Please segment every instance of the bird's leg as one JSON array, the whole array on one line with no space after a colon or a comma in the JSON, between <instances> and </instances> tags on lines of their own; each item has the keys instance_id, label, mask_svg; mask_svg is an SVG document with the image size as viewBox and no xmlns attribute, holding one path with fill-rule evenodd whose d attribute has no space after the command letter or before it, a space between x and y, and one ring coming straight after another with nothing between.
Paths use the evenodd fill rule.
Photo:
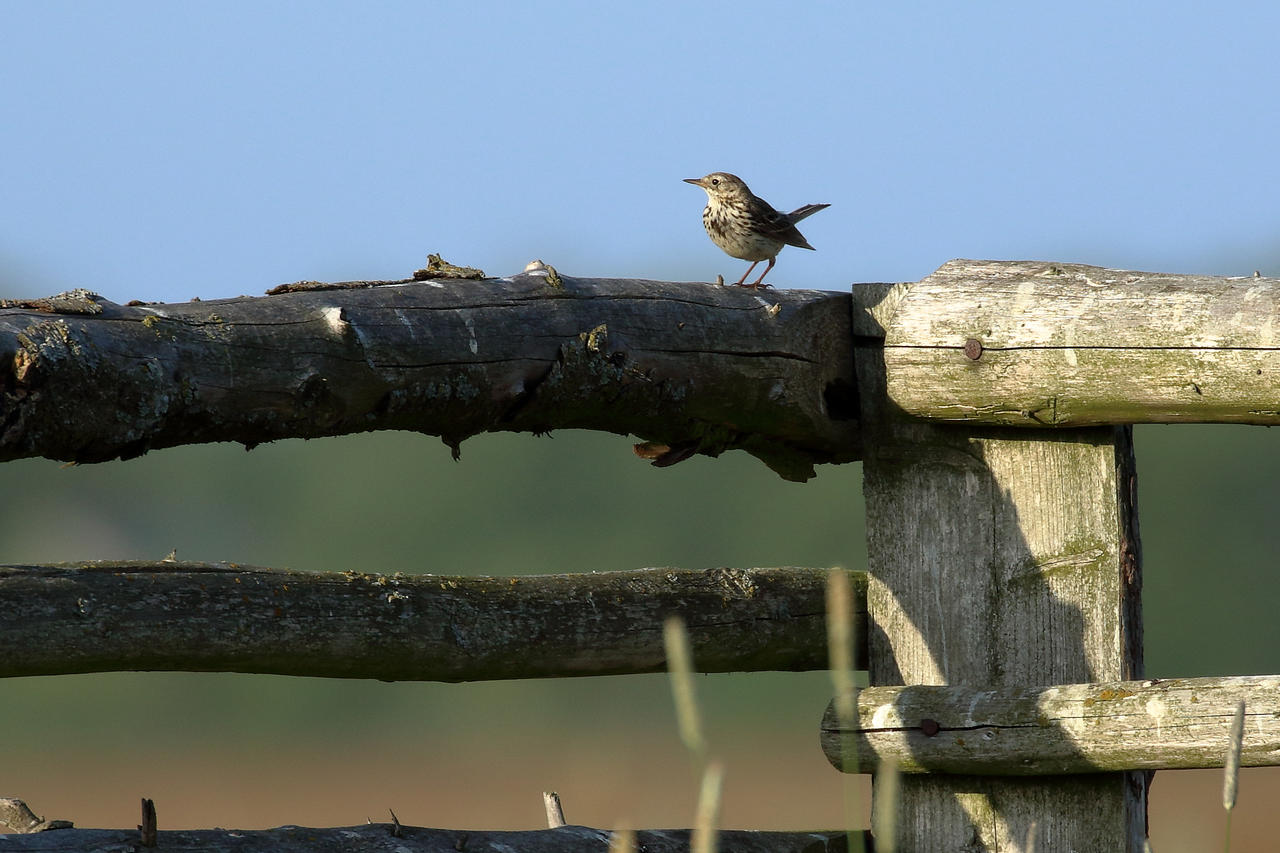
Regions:
<instances>
[{"instance_id":1,"label":"bird's leg","mask_svg":"<svg viewBox=\"0 0 1280 853\"><path fill-rule=\"evenodd\" d=\"M770 258L765 270L763 271L761 275L753 284L749 286L753 289L769 288L771 286L767 284L762 284L764 278L776 263L776 255L774 258ZM740 281L739 286L747 286L749 285L742 285ZM743 280L745 281L746 276L744 275Z\"/></svg>"},{"instance_id":2,"label":"bird's leg","mask_svg":"<svg viewBox=\"0 0 1280 853\"><path fill-rule=\"evenodd\" d=\"M735 286L746 286L744 283L746 279L754 269L758 265L759 261L755 261L742 276L739 281L735 283Z\"/></svg>"}]
</instances>

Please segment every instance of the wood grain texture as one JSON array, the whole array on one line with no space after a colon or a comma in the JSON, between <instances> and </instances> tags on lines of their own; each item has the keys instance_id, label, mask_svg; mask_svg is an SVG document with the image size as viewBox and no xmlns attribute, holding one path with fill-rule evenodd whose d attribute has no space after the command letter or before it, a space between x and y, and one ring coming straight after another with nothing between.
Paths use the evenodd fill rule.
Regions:
<instances>
[{"instance_id":1,"label":"wood grain texture","mask_svg":"<svg viewBox=\"0 0 1280 853\"><path fill-rule=\"evenodd\" d=\"M500 279L355 283L261 297L172 304L117 305L84 290L49 299L0 303L0 460L37 456L82 463L127 458L161 447L221 440L255 444L290 437L315 437L384 429L412 430L438 436L455 449L465 438L486 431L606 430L713 456L728 449L745 449L791 480L810 478L815 463L852 461L858 457L857 410L850 353L849 295L811 291L754 291L703 284L557 277L552 285L545 271Z\"/></svg>"},{"instance_id":2,"label":"wood grain texture","mask_svg":"<svg viewBox=\"0 0 1280 853\"><path fill-rule=\"evenodd\" d=\"M670 569L532 576L490 577L282 571L234 564L97 562L46 566L0 565L0 677L129 670L224 671L387 680L462 681L661 672L667 667L661 629L668 614L683 615L690 634L696 670L705 672L825 669L827 665L824 596L828 570L803 568L682 570ZM855 630L865 630L865 575L851 573L855 595Z\"/></svg>"},{"instance_id":3,"label":"wood grain texture","mask_svg":"<svg viewBox=\"0 0 1280 853\"><path fill-rule=\"evenodd\" d=\"M934 420L1035 427L1159 422L1280 424L1280 280L1256 277L1230 278L1124 271L1068 264L955 260L904 291L884 329L888 398L909 415Z\"/></svg>"},{"instance_id":4,"label":"wood grain texture","mask_svg":"<svg viewBox=\"0 0 1280 853\"><path fill-rule=\"evenodd\" d=\"M1134 522L1132 445L1128 427L1028 431L1009 428L932 425L907 421L885 394L887 350L871 335L862 338L855 358L863 407L864 473L869 558L870 680L872 685L949 684L975 689L1141 678L1140 555ZM905 776L901 788L899 844L910 850L1020 850L1033 821L1040 830L1038 849L1140 850L1145 821L1145 783L1139 774L1114 773L1029 779L970 776ZM869 331L882 322L892 323L911 298L914 286L855 288L855 328Z\"/></svg>"},{"instance_id":5,"label":"wood grain texture","mask_svg":"<svg viewBox=\"0 0 1280 853\"><path fill-rule=\"evenodd\" d=\"M1280 766L1280 676L1231 677L1105 682L1048 687L983 689L943 686L874 687L858 693L858 723L852 730L840 725L833 702L824 717L822 743L828 759L839 768L851 745L857 752L856 772L871 772L883 761L892 760L906 773L1025 775L1077 774L1124 770L1188 769L1224 766L1233 716L1240 700L1247 704L1241 766Z\"/></svg>"}]
</instances>

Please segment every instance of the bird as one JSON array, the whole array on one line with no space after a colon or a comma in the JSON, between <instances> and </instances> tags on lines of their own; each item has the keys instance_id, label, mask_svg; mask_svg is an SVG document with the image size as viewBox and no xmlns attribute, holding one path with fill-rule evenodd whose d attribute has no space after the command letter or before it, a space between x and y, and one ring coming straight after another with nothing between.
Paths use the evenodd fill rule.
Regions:
<instances>
[{"instance_id":1,"label":"bird","mask_svg":"<svg viewBox=\"0 0 1280 853\"><path fill-rule=\"evenodd\" d=\"M785 245L814 250L795 225L803 219L831 205L825 203L805 205L789 213L779 212L752 192L741 178L726 172L713 172L701 178L685 178L685 182L701 187L707 193L708 201L702 215L703 224L711 240L729 256L754 262L735 285L755 289L771 286L762 281L776 263L776 257ZM750 286L744 283L758 263L768 259L768 264L759 278Z\"/></svg>"}]
</instances>

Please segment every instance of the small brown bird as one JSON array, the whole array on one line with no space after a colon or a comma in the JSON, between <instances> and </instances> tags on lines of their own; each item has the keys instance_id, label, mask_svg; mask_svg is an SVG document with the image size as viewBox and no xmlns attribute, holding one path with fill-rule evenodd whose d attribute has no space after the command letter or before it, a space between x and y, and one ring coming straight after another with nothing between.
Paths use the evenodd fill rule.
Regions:
<instances>
[{"instance_id":1,"label":"small brown bird","mask_svg":"<svg viewBox=\"0 0 1280 853\"><path fill-rule=\"evenodd\" d=\"M761 282L776 263L776 257L785 245L814 250L795 226L801 220L831 205L827 204L808 204L784 215L762 199L754 195L743 181L735 175L723 172L714 172L702 178L683 179L706 190L708 202L702 214L703 224L712 241L730 256L754 262L735 285L756 289L770 286ZM762 259L769 262L761 276L751 286L743 283Z\"/></svg>"}]
</instances>

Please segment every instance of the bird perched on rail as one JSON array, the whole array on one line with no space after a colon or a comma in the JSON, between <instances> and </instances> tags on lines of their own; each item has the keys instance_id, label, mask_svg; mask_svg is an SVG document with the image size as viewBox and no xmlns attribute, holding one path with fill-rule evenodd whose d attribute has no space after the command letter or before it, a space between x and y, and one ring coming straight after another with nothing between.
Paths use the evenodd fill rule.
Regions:
<instances>
[{"instance_id":1,"label":"bird perched on rail","mask_svg":"<svg viewBox=\"0 0 1280 853\"><path fill-rule=\"evenodd\" d=\"M776 257L785 245L814 250L796 227L797 222L831 205L827 204L807 204L789 213L782 213L754 194L738 176L723 172L714 172L703 177L682 179L705 190L709 199L702 216L704 226L712 241L730 256L753 262L736 285L756 289L769 286L762 281L776 263ZM743 283L761 260L768 260L768 265L759 278L750 286Z\"/></svg>"}]
</instances>

